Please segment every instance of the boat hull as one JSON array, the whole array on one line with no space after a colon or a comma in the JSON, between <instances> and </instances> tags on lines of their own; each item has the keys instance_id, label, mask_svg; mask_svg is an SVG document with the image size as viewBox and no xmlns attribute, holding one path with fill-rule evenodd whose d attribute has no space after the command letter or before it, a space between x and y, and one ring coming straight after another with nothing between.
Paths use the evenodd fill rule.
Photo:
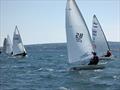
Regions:
<instances>
[{"instance_id":1,"label":"boat hull","mask_svg":"<svg viewBox=\"0 0 120 90\"><path fill-rule=\"evenodd\" d=\"M115 57L113 56L109 57L99 57L100 60L115 60Z\"/></svg>"},{"instance_id":2,"label":"boat hull","mask_svg":"<svg viewBox=\"0 0 120 90\"><path fill-rule=\"evenodd\" d=\"M77 67L74 67L70 68L70 71L74 71L87 70L91 70L100 69L104 69L106 67L103 65L81 65Z\"/></svg>"}]
</instances>

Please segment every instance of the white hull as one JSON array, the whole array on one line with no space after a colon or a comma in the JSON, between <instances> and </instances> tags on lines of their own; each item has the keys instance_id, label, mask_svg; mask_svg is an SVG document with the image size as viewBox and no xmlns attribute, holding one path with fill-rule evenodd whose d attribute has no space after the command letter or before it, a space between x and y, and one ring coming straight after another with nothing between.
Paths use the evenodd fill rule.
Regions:
<instances>
[{"instance_id":1,"label":"white hull","mask_svg":"<svg viewBox=\"0 0 120 90\"><path fill-rule=\"evenodd\" d=\"M27 55L25 56L19 55L17 56L13 56L10 58L22 58L29 57Z\"/></svg>"},{"instance_id":2,"label":"white hull","mask_svg":"<svg viewBox=\"0 0 120 90\"><path fill-rule=\"evenodd\" d=\"M99 57L100 60L115 60L115 57L113 56L109 57Z\"/></svg>"}]
</instances>

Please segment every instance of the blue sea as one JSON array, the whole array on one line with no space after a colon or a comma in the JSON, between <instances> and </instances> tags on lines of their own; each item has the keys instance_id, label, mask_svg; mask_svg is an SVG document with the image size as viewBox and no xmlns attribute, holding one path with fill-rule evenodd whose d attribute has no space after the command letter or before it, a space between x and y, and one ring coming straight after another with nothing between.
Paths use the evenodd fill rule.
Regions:
<instances>
[{"instance_id":1,"label":"blue sea","mask_svg":"<svg viewBox=\"0 0 120 90\"><path fill-rule=\"evenodd\" d=\"M27 45L25 46L28 53L28 56L24 58L12 58L7 56L3 54L0 55L0 90L120 90L120 43L110 42L112 43L109 43L112 50L113 55L117 57L115 60L111 60L101 62L107 67L105 69L99 70L85 70L77 72L72 72L68 70L69 66L67 54L67 48L66 43L49 44L45 44Z\"/></svg>"}]
</instances>

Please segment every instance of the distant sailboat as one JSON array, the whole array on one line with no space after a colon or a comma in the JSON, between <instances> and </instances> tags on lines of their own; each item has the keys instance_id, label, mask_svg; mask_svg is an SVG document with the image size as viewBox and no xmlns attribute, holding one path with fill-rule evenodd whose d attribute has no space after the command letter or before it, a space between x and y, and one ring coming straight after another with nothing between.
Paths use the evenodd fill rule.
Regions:
<instances>
[{"instance_id":1,"label":"distant sailboat","mask_svg":"<svg viewBox=\"0 0 120 90\"><path fill-rule=\"evenodd\" d=\"M26 56L27 55L26 51L22 42L22 40L19 32L17 26L15 28L13 39L13 56Z\"/></svg>"},{"instance_id":2,"label":"distant sailboat","mask_svg":"<svg viewBox=\"0 0 120 90\"><path fill-rule=\"evenodd\" d=\"M0 48L0 55L2 53L1 46Z\"/></svg>"},{"instance_id":3,"label":"distant sailboat","mask_svg":"<svg viewBox=\"0 0 120 90\"><path fill-rule=\"evenodd\" d=\"M0 31L0 44L1 46L1 29ZM2 47L0 46L0 55L2 52Z\"/></svg>"},{"instance_id":4,"label":"distant sailboat","mask_svg":"<svg viewBox=\"0 0 120 90\"><path fill-rule=\"evenodd\" d=\"M99 57L103 59L103 57L100 57L106 55L107 51L110 51L110 48L104 33L100 24L96 16L94 14L93 18L92 31L93 45L94 50L96 51L98 56L101 56ZM106 60L107 58L110 59L109 57L104 57Z\"/></svg>"},{"instance_id":5,"label":"distant sailboat","mask_svg":"<svg viewBox=\"0 0 120 90\"><path fill-rule=\"evenodd\" d=\"M92 66L92 69L97 69L102 67L96 67L99 65L87 65L90 61L90 60L92 57L92 52L94 51L92 45L92 40L89 33L87 26L83 17L75 1L76 0L67 0L66 13L66 27L67 43L68 53L69 63L75 64L73 63L79 63L81 66L77 67L80 69L91 69ZM83 62L85 65L82 66Z\"/></svg>"},{"instance_id":6,"label":"distant sailboat","mask_svg":"<svg viewBox=\"0 0 120 90\"><path fill-rule=\"evenodd\" d=\"M12 45L9 35L7 35L7 38L5 40L5 49L6 47L5 52L5 53L9 55L12 55Z\"/></svg>"},{"instance_id":7,"label":"distant sailboat","mask_svg":"<svg viewBox=\"0 0 120 90\"><path fill-rule=\"evenodd\" d=\"M5 53L6 53L7 41L7 39L5 37L3 43L3 47L2 51Z\"/></svg>"},{"instance_id":8,"label":"distant sailboat","mask_svg":"<svg viewBox=\"0 0 120 90\"><path fill-rule=\"evenodd\" d=\"M2 47L0 47L0 55L2 52Z\"/></svg>"}]
</instances>

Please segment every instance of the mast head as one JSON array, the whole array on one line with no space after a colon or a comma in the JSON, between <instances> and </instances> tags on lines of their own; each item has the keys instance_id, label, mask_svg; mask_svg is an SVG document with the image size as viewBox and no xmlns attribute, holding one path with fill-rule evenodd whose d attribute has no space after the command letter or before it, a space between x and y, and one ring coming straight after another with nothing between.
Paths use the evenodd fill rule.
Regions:
<instances>
[{"instance_id":1,"label":"mast head","mask_svg":"<svg viewBox=\"0 0 120 90\"><path fill-rule=\"evenodd\" d=\"M94 13L93 17L95 18L96 16Z\"/></svg>"},{"instance_id":2,"label":"mast head","mask_svg":"<svg viewBox=\"0 0 120 90\"><path fill-rule=\"evenodd\" d=\"M15 29L14 33L16 34L19 34L18 28L16 24Z\"/></svg>"}]
</instances>

